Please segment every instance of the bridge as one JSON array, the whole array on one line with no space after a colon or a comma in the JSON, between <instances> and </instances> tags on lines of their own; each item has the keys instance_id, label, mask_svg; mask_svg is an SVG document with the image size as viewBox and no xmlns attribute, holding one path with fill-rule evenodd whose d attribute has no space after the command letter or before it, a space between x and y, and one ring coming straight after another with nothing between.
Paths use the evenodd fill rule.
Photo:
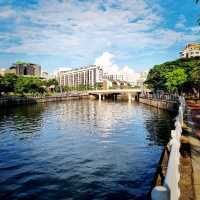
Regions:
<instances>
[{"instance_id":1,"label":"bridge","mask_svg":"<svg viewBox=\"0 0 200 200\"><path fill-rule=\"evenodd\" d=\"M94 97L99 99L101 102L102 98L103 100L107 98L112 98L113 100L117 100L117 96L120 95L127 96L129 102L131 102L133 97L138 98L140 93L143 91L142 89L110 89L106 90L96 90L88 91L88 94L94 96ZM149 90L144 90L146 91L150 92L149 91Z\"/></svg>"}]
</instances>

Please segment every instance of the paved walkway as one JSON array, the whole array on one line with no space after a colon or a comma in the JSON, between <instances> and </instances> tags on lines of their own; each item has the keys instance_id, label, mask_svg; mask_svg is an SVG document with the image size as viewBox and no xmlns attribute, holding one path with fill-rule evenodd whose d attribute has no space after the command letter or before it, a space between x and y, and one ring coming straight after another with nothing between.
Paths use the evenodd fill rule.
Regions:
<instances>
[{"instance_id":1,"label":"paved walkway","mask_svg":"<svg viewBox=\"0 0 200 200\"><path fill-rule=\"evenodd\" d=\"M200 135L196 133L198 132L196 131L200 129L200 107L189 105L188 113L187 118L187 124L188 130L190 133L188 137L190 145L191 150L191 154L193 173L193 185L195 196L195 200L200 200Z\"/></svg>"},{"instance_id":2,"label":"paved walkway","mask_svg":"<svg viewBox=\"0 0 200 200\"><path fill-rule=\"evenodd\" d=\"M191 147L191 155L193 171L193 186L195 194L195 200L200 200L200 140L197 138L190 136L189 135L189 140Z\"/></svg>"}]
</instances>

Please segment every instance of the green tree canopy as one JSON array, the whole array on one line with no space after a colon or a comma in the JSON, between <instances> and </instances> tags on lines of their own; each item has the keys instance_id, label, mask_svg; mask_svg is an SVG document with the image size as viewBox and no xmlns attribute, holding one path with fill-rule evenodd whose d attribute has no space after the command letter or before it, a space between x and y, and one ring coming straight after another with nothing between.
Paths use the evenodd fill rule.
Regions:
<instances>
[{"instance_id":1,"label":"green tree canopy","mask_svg":"<svg viewBox=\"0 0 200 200\"><path fill-rule=\"evenodd\" d=\"M15 89L16 92L21 94L28 93L36 94L37 93L44 93L46 91L45 88L45 82L39 79L40 78L32 77L24 77L22 76L18 78L17 81Z\"/></svg>"},{"instance_id":2,"label":"green tree canopy","mask_svg":"<svg viewBox=\"0 0 200 200\"><path fill-rule=\"evenodd\" d=\"M4 93L14 92L15 88L15 85L17 80L17 76L13 74L5 74L5 76L1 77L0 78L0 92L6 92Z\"/></svg>"},{"instance_id":3,"label":"green tree canopy","mask_svg":"<svg viewBox=\"0 0 200 200\"><path fill-rule=\"evenodd\" d=\"M46 84L48 87L53 85L54 86L58 86L58 81L55 79L50 79L48 80L47 80Z\"/></svg>"},{"instance_id":4,"label":"green tree canopy","mask_svg":"<svg viewBox=\"0 0 200 200\"><path fill-rule=\"evenodd\" d=\"M26 62L18 60L17 62L16 60L16 64L26 64Z\"/></svg>"},{"instance_id":5,"label":"green tree canopy","mask_svg":"<svg viewBox=\"0 0 200 200\"><path fill-rule=\"evenodd\" d=\"M198 83L199 72L200 66L200 58L196 57L196 58L183 59L179 59L174 61L166 62L162 64L158 65L155 65L149 72L146 82L145 82L150 89L156 90L173 91L177 90L180 91L187 93L197 93L194 91L197 91L199 86Z\"/></svg>"},{"instance_id":6,"label":"green tree canopy","mask_svg":"<svg viewBox=\"0 0 200 200\"><path fill-rule=\"evenodd\" d=\"M180 87L181 89L183 85L187 80L187 74L186 74L184 69L180 68L179 68L177 69L176 69L170 72L166 73L165 77L166 79L166 84L165 82L166 87L168 90L173 92L176 91L180 90Z\"/></svg>"}]
</instances>

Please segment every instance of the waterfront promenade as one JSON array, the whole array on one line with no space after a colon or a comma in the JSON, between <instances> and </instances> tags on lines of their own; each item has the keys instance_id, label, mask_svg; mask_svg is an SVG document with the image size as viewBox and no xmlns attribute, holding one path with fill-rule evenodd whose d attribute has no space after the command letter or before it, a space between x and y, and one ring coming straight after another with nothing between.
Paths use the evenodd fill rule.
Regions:
<instances>
[{"instance_id":1,"label":"waterfront promenade","mask_svg":"<svg viewBox=\"0 0 200 200\"><path fill-rule=\"evenodd\" d=\"M188 101L187 104L187 116L185 120L185 128L187 132L187 135L191 149L191 154L192 164L193 174L192 179L193 177L193 183L195 195L195 200L200 200L200 139L199 141L200 135L200 104L195 103L190 101Z\"/></svg>"}]
</instances>

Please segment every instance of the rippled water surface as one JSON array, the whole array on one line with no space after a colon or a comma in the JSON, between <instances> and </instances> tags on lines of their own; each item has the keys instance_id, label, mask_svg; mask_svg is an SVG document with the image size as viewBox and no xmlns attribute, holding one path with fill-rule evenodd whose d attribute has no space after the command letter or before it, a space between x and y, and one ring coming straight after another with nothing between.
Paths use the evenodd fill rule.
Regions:
<instances>
[{"instance_id":1,"label":"rippled water surface","mask_svg":"<svg viewBox=\"0 0 200 200\"><path fill-rule=\"evenodd\" d=\"M147 106L135 103L103 102L84 100L78 101L70 101L40 105L34 105L9 109L0 111L0 199L5 200L21 199L34 200L59 200L63 199L76 200L116 200L145 199L150 187L163 146L168 140L172 126L172 117L166 112Z\"/></svg>"}]
</instances>

